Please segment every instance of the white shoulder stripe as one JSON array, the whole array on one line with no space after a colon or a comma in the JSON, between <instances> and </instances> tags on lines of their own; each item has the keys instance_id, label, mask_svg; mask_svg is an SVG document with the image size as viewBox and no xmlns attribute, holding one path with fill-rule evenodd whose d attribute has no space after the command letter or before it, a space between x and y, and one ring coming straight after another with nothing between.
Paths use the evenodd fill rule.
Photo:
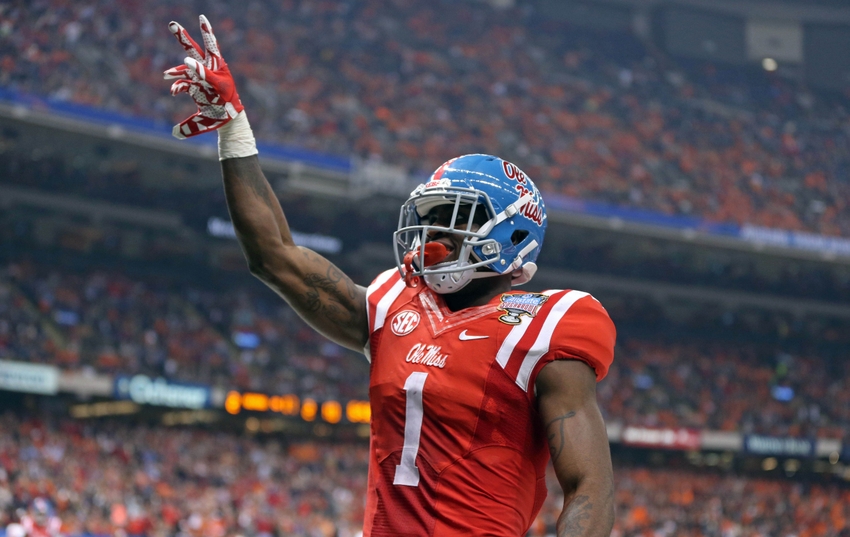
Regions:
<instances>
[{"instance_id":1,"label":"white shoulder stripe","mask_svg":"<svg viewBox=\"0 0 850 537\"><path fill-rule=\"evenodd\" d=\"M504 340L496 356L496 360L503 369L506 367L508 361L516 346L523 336L531 323L532 318L527 316L520 317L520 324L513 327Z\"/></svg>"},{"instance_id":2,"label":"white shoulder stripe","mask_svg":"<svg viewBox=\"0 0 850 537\"><path fill-rule=\"evenodd\" d=\"M528 389L528 384L530 376L534 368L542 357L548 352L552 336L556 327L560 321L576 301L589 295L588 293L579 291L570 291L563 296L550 311L537 338L529 352L524 358L517 376L516 382L524 391Z\"/></svg>"},{"instance_id":3,"label":"white shoulder stripe","mask_svg":"<svg viewBox=\"0 0 850 537\"><path fill-rule=\"evenodd\" d=\"M502 368L506 367L508 361L516 346L524 335L533 319L532 317L522 316L519 324L513 327L503 342L497 354L496 359L499 364ZM549 296L562 290L546 290L542 294Z\"/></svg>"},{"instance_id":4,"label":"white shoulder stripe","mask_svg":"<svg viewBox=\"0 0 850 537\"><path fill-rule=\"evenodd\" d=\"M381 328L385 322L386 316L392 304L405 289L406 285L403 279L399 279L391 288L380 300L377 305L376 316L372 330L374 332Z\"/></svg>"},{"instance_id":5,"label":"white shoulder stripe","mask_svg":"<svg viewBox=\"0 0 850 537\"><path fill-rule=\"evenodd\" d=\"M370 323L372 319L368 319L370 312L369 303L369 299L373 293L379 289L393 274L398 269L389 269L379 274L376 278L374 282L367 287L366 295L367 315L367 319Z\"/></svg>"}]
</instances>

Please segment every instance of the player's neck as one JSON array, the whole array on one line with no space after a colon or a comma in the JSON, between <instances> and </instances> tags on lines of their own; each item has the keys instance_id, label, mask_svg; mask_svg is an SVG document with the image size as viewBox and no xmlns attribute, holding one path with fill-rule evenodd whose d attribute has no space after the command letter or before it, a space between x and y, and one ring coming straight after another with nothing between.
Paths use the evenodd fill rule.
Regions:
<instances>
[{"instance_id":1,"label":"player's neck","mask_svg":"<svg viewBox=\"0 0 850 537\"><path fill-rule=\"evenodd\" d=\"M501 277L496 277L477 279L472 281L460 291L453 293L441 295L444 300L446 305L453 313L467 308L485 305L495 296L511 290L511 278L509 274Z\"/></svg>"}]
</instances>

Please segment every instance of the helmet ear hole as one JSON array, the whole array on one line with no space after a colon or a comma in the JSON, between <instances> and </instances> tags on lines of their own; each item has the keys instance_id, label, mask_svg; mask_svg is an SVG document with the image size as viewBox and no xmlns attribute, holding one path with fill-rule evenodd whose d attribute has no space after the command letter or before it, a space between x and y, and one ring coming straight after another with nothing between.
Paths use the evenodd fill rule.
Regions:
<instances>
[{"instance_id":1,"label":"helmet ear hole","mask_svg":"<svg viewBox=\"0 0 850 537\"><path fill-rule=\"evenodd\" d=\"M511 236L511 241L514 246L522 242L530 233L526 230L520 230L518 229L513 232Z\"/></svg>"}]
</instances>

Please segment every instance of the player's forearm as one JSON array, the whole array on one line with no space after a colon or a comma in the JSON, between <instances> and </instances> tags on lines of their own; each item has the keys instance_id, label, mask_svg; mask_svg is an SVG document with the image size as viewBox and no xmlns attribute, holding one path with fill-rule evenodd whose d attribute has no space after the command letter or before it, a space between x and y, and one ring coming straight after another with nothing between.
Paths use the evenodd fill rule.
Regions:
<instances>
[{"instance_id":1,"label":"player's forearm","mask_svg":"<svg viewBox=\"0 0 850 537\"><path fill-rule=\"evenodd\" d=\"M583 362L575 360L559 360L546 365L538 376L536 384L541 415L544 419L553 466L565 496L564 508L557 522L557 537L609 537L614 521L614 497L613 474L606 428L596 401L596 372Z\"/></svg>"},{"instance_id":2,"label":"player's forearm","mask_svg":"<svg viewBox=\"0 0 850 537\"><path fill-rule=\"evenodd\" d=\"M246 113L242 111L230 122L221 127L218 131L219 158L221 162L231 212L239 212L241 216L250 216L255 214L261 217L260 225L269 217L267 212L271 211L271 216L277 228L277 234L285 246L294 246L289 228L279 202L265 176L259 164L256 142ZM243 205L247 205L247 212L242 211ZM248 227L247 232L254 231ZM245 218L239 218L244 222Z\"/></svg>"},{"instance_id":3,"label":"player's forearm","mask_svg":"<svg viewBox=\"0 0 850 537\"><path fill-rule=\"evenodd\" d=\"M252 271L260 272L272 256L279 258L285 249L294 246L289 229L279 204L259 165L258 157L254 156L226 159L221 162L224 186L228 209L238 238Z\"/></svg>"},{"instance_id":4,"label":"player's forearm","mask_svg":"<svg viewBox=\"0 0 850 537\"><path fill-rule=\"evenodd\" d=\"M609 537L614 523L614 497L613 484L600 481L599 483L584 483L566 498L563 510L557 522L557 537Z\"/></svg>"}]
</instances>

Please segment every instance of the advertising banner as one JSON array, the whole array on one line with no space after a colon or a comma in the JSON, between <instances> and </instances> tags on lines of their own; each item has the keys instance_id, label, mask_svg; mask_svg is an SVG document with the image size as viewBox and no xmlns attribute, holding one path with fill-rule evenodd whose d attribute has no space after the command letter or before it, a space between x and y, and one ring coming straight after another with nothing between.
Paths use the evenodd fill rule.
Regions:
<instances>
[{"instance_id":1,"label":"advertising banner","mask_svg":"<svg viewBox=\"0 0 850 537\"><path fill-rule=\"evenodd\" d=\"M208 386L178 383L162 378L153 379L145 375L136 375L132 377L117 377L115 381L115 398L120 399L128 399L138 404L172 407L176 408L199 409L209 407L210 403L211 390Z\"/></svg>"},{"instance_id":2,"label":"advertising banner","mask_svg":"<svg viewBox=\"0 0 850 537\"><path fill-rule=\"evenodd\" d=\"M317 234L305 233L291 230L291 235L296 245L306 247L321 253L337 254L342 250L343 246L342 240L336 237ZM233 225L231 221L217 217L210 217L207 222L207 231L210 236L221 238L236 239L236 233Z\"/></svg>"},{"instance_id":3,"label":"advertising banner","mask_svg":"<svg viewBox=\"0 0 850 537\"><path fill-rule=\"evenodd\" d=\"M759 455L771 455L801 457L810 457L814 455L815 441L803 438L777 437L758 435L746 435L744 439L744 451L748 453Z\"/></svg>"},{"instance_id":4,"label":"advertising banner","mask_svg":"<svg viewBox=\"0 0 850 537\"><path fill-rule=\"evenodd\" d=\"M0 360L0 389L5 390L50 395L58 394L58 382L59 372L55 367L41 364L35 364L20 362Z\"/></svg>"},{"instance_id":5,"label":"advertising banner","mask_svg":"<svg viewBox=\"0 0 850 537\"><path fill-rule=\"evenodd\" d=\"M678 428L676 429L668 428L642 427L628 426L623 430L622 437L622 442L628 445L650 447L655 447L682 450L695 450L700 448L700 433L696 430L684 428Z\"/></svg>"}]
</instances>

